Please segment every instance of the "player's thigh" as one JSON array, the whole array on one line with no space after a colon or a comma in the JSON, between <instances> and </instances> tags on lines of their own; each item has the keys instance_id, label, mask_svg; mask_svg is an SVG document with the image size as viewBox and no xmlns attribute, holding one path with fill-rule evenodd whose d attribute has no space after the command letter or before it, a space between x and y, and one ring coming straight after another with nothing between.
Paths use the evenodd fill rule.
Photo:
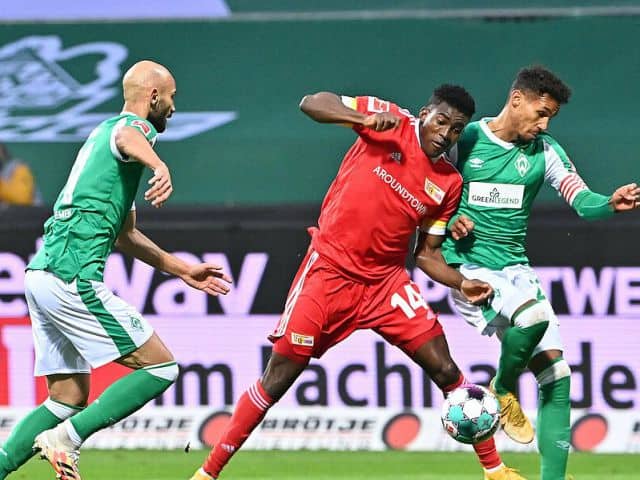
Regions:
<instances>
[{"instance_id":1,"label":"player's thigh","mask_svg":"<svg viewBox=\"0 0 640 480\"><path fill-rule=\"evenodd\" d=\"M50 312L61 308L59 304L68 294L63 283L51 274L47 272L38 270L28 270L25 275L25 297L27 301L31 321L35 355L34 368L34 376L61 374L84 374L90 372L90 365L80 354L74 345L57 326Z\"/></svg>"},{"instance_id":2,"label":"player's thigh","mask_svg":"<svg viewBox=\"0 0 640 480\"><path fill-rule=\"evenodd\" d=\"M299 275L287 298L284 311L274 331L268 338L274 343L274 351L298 363L304 363L312 356L318 358L329 348L343 340L355 330L358 300L362 295L364 286L344 277L321 258L317 258L312 266L304 267L303 273Z\"/></svg>"},{"instance_id":3,"label":"player's thigh","mask_svg":"<svg viewBox=\"0 0 640 480\"><path fill-rule=\"evenodd\" d=\"M133 369L137 369L169 362L174 361L173 355L163 342L158 335L154 332L147 342L132 352L116 360L118 363Z\"/></svg>"},{"instance_id":4,"label":"player's thigh","mask_svg":"<svg viewBox=\"0 0 640 480\"><path fill-rule=\"evenodd\" d=\"M316 252L309 252L303 261L292 285L285 303L285 307L274 330L268 338L274 343L273 351L295 362L305 364L315 352L321 340L322 327L326 321L328 308L324 292L324 278L322 270L313 265L318 261L322 261Z\"/></svg>"},{"instance_id":5,"label":"player's thigh","mask_svg":"<svg viewBox=\"0 0 640 480\"><path fill-rule=\"evenodd\" d=\"M456 308L463 318L480 332L485 335L491 335L498 330L502 330L508 327L514 314L521 307L538 299L537 290L534 285L528 284L524 285L520 280L516 282L508 267L504 270L494 270L473 265L461 265L460 272L467 278L480 280L489 283L494 291L494 296L487 304L479 306L471 304L458 290L452 289L451 294Z\"/></svg>"},{"instance_id":6,"label":"player's thigh","mask_svg":"<svg viewBox=\"0 0 640 480\"><path fill-rule=\"evenodd\" d=\"M366 299L366 303L371 306L372 318L361 321L361 326L365 328L371 328L388 342L398 347L411 356L418 348L428 341L444 333L436 315L423 298L417 285L409 279L408 275L404 271L388 289L381 288L373 295Z\"/></svg>"},{"instance_id":7,"label":"player's thigh","mask_svg":"<svg viewBox=\"0 0 640 480\"><path fill-rule=\"evenodd\" d=\"M146 320L129 304L115 295L101 282L82 280L67 283L50 274L57 289L55 301L45 297L39 303L40 309L50 322L70 341L81 356L95 368L132 353L146 343L153 334L153 330Z\"/></svg>"},{"instance_id":8,"label":"player's thigh","mask_svg":"<svg viewBox=\"0 0 640 480\"><path fill-rule=\"evenodd\" d=\"M549 323L546 331L538 345L534 348L533 355L534 357L542 352L553 351L558 351L562 352L564 348L560 332L560 322L549 301L545 299L539 302L546 312Z\"/></svg>"}]
</instances>

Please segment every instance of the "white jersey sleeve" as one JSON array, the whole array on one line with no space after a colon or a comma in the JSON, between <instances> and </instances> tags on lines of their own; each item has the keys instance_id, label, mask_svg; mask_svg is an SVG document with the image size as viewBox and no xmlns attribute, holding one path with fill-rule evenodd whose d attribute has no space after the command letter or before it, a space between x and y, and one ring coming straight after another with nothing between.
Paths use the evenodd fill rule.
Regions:
<instances>
[{"instance_id":1,"label":"white jersey sleeve","mask_svg":"<svg viewBox=\"0 0 640 480\"><path fill-rule=\"evenodd\" d=\"M581 192L589 189L586 184L577 172L573 164L562 147L550 137L547 137L542 140L544 144L545 170L545 181L551 185L565 200L571 207L577 195Z\"/></svg>"}]
</instances>

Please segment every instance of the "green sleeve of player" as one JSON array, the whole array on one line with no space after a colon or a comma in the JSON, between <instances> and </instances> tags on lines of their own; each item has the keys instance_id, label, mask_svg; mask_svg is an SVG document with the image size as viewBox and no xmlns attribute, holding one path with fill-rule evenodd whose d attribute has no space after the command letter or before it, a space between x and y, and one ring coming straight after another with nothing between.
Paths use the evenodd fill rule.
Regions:
<instances>
[{"instance_id":1,"label":"green sleeve of player","mask_svg":"<svg viewBox=\"0 0 640 480\"><path fill-rule=\"evenodd\" d=\"M595 220L607 218L611 216L615 213L609 202L610 197L587 190L585 190L577 194L572 206L581 218L588 220Z\"/></svg>"}]
</instances>

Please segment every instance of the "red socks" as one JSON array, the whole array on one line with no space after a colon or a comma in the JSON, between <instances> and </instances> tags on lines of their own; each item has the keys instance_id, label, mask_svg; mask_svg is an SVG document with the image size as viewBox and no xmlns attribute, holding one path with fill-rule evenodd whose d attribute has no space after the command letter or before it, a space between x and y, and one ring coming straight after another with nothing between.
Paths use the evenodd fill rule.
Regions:
<instances>
[{"instance_id":1,"label":"red socks","mask_svg":"<svg viewBox=\"0 0 640 480\"><path fill-rule=\"evenodd\" d=\"M499 453L497 451L494 438L492 437L487 440L473 445L474 449L479 460L485 470L493 469L501 465L502 463Z\"/></svg>"},{"instance_id":2,"label":"red socks","mask_svg":"<svg viewBox=\"0 0 640 480\"><path fill-rule=\"evenodd\" d=\"M262 420L268 410L274 403L270 396L265 392L259 380L240 397L230 421L218 442L211 451L203 466L204 471L216 479L234 453L240 448L255 428ZM492 438L474 445L474 449L482 466L486 469L492 469L500 466L502 462L496 449L494 439ZM442 390L445 394L465 383L465 378L461 374L457 381Z\"/></svg>"},{"instance_id":3,"label":"red socks","mask_svg":"<svg viewBox=\"0 0 640 480\"><path fill-rule=\"evenodd\" d=\"M500 466L502 462L498 452L497 451L493 437L485 441L473 445L476 454L482 466L486 469L492 469ZM456 382L443 388L443 393L447 394L467 382L461 373Z\"/></svg>"},{"instance_id":4,"label":"red socks","mask_svg":"<svg viewBox=\"0 0 640 480\"><path fill-rule=\"evenodd\" d=\"M263 388L259 380L240 397L233 414L225 430L222 434L218 442L211 451L203 466L204 471L216 479L220 472L234 454L243 444L257 425L261 422L269 408L273 405L273 401Z\"/></svg>"}]
</instances>

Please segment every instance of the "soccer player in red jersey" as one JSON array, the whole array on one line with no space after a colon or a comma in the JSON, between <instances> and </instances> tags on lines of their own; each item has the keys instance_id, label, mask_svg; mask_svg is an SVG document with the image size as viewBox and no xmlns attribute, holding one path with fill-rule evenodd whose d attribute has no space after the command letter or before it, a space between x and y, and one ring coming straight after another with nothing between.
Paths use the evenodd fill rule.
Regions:
<instances>
[{"instance_id":1,"label":"soccer player in red jersey","mask_svg":"<svg viewBox=\"0 0 640 480\"><path fill-rule=\"evenodd\" d=\"M228 425L202 467L191 480L215 479L232 456L241 446L269 409L291 386L313 357L318 357L358 329L371 329L402 350L423 369L443 392L451 391L463 383L464 378L450 355L447 342L436 315L426 303L404 267L411 237L420 229L415 255L417 265L433 279L461 291L470 302L483 303L493 292L487 283L467 279L445 263L439 251L448 221L455 211L460 199L463 178L446 159L445 151L455 143L476 109L472 98L461 86L443 85L435 90L427 105L421 109L418 117L392 103L373 97L340 97L327 91L304 97L300 105L303 112L320 123L350 124L359 137L345 156L338 173L324 199L317 228L311 228L311 245L294 279L280 320L269 338L273 343L273 353L261 378L242 395ZM522 479L515 472L503 465L492 439L475 446L488 479Z\"/></svg>"}]
</instances>

